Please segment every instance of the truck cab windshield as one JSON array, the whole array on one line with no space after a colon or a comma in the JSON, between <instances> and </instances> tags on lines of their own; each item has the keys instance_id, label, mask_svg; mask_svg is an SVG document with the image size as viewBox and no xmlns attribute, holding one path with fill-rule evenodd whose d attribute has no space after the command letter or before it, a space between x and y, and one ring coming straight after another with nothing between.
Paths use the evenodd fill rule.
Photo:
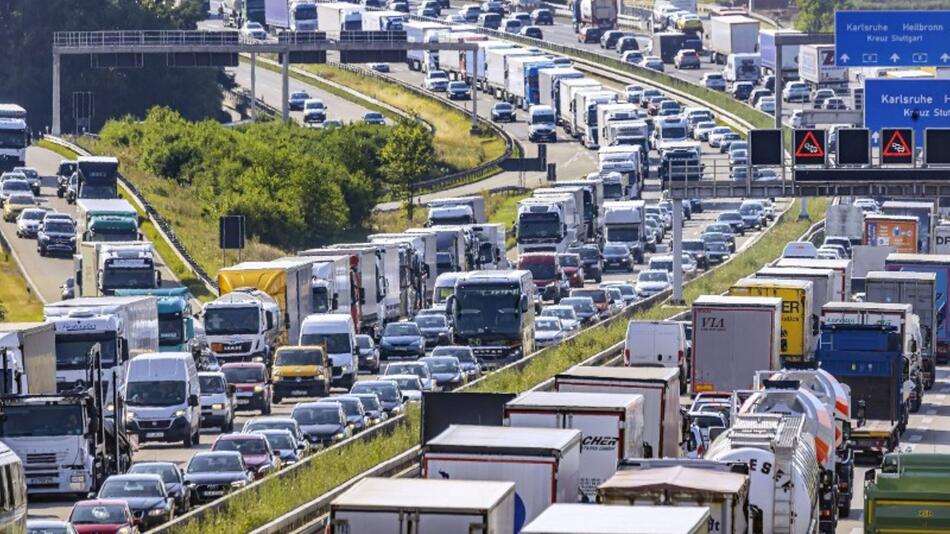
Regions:
<instances>
[{"instance_id":1,"label":"truck cab windshield","mask_svg":"<svg viewBox=\"0 0 950 534\"><path fill-rule=\"evenodd\" d=\"M210 307L205 312L204 323L206 335L224 335L257 334L260 323L259 309L253 307Z\"/></svg>"},{"instance_id":2,"label":"truck cab windshield","mask_svg":"<svg viewBox=\"0 0 950 534\"><path fill-rule=\"evenodd\" d=\"M669 140L686 139L686 132L685 128L678 126L673 127L665 127L660 130L660 135L663 140Z\"/></svg>"},{"instance_id":3,"label":"truck cab windshield","mask_svg":"<svg viewBox=\"0 0 950 534\"><path fill-rule=\"evenodd\" d=\"M456 293L458 299L460 312L457 321L457 330L463 334L481 334L485 333L502 334L518 334L520 327L520 301L521 293L520 288L513 286L486 286L459 287Z\"/></svg>"},{"instance_id":4,"label":"truck cab windshield","mask_svg":"<svg viewBox=\"0 0 950 534\"><path fill-rule=\"evenodd\" d=\"M631 242L638 241L640 237L639 234L639 227L609 227L606 229L607 235L607 242Z\"/></svg>"},{"instance_id":5,"label":"truck cab windshield","mask_svg":"<svg viewBox=\"0 0 950 534\"><path fill-rule=\"evenodd\" d=\"M160 345L178 345L183 341L184 329L181 312L165 314L159 315L159 341Z\"/></svg>"},{"instance_id":6,"label":"truck cab windshield","mask_svg":"<svg viewBox=\"0 0 950 534\"><path fill-rule=\"evenodd\" d=\"M317 20L317 12L315 4L297 4L294 9L294 18L299 21L308 20Z\"/></svg>"},{"instance_id":7,"label":"truck cab windshield","mask_svg":"<svg viewBox=\"0 0 950 534\"><path fill-rule=\"evenodd\" d=\"M519 238L527 239L540 238L559 238L561 235L561 228L559 219L557 215L553 213L533 214L527 213L520 216L518 227L518 234Z\"/></svg>"},{"instance_id":8,"label":"truck cab windshield","mask_svg":"<svg viewBox=\"0 0 950 534\"><path fill-rule=\"evenodd\" d=\"M113 367L116 363L116 340L114 333L110 336L96 335L56 335L56 370L84 370L89 368L90 362L88 353L94 344L100 343L101 367L105 369Z\"/></svg>"},{"instance_id":9,"label":"truck cab windshield","mask_svg":"<svg viewBox=\"0 0 950 534\"><path fill-rule=\"evenodd\" d=\"M538 280L550 280L555 278L556 271L553 263L531 263L521 266L532 273L533 279Z\"/></svg>"},{"instance_id":10,"label":"truck cab windshield","mask_svg":"<svg viewBox=\"0 0 950 534\"><path fill-rule=\"evenodd\" d=\"M151 267L139 268L118 268L107 266L104 270L102 276L102 289L105 291L119 289L127 289L150 288L154 287L155 283L155 276L154 271Z\"/></svg>"},{"instance_id":11,"label":"truck cab windshield","mask_svg":"<svg viewBox=\"0 0 950 534\"><path fill-rule=\"evenodd\" d=\"M182 381L149 381L147 382L131 382L127 384L126 393L126 401L129 406L171 406L184 404L186 396L186 384Z\"/></svg>"},{"instance_id":12,"label":"truck cab windshield","mask_svg":"<svg viewBox=\"0 0 950 534\"><path fill-rule=\"evenodd\" d=\"M330 300L328 288L324 287L314 287L312 290L313 312L320 314L330 312Z\"/></svg>"},{"instance_id":13,"label":"truck cab windshield","mask_svg":"<svg viewBox=\"0 0 950 534\"><path fill-rule=\"evenodd\" d=\"M531 119L532 124L552 124L555 122L555 118L553 112L543 111L545 112L536 112L532 114Z\"/></svg>"},{"instance_id":14,"label":"truck cab windshield","mask_svg":"<svg viewBox=\"0 0 950 534\"><path fill-rule=\"evenodd\" d=\"M103 199L114 198L116 195L115 187L106 185L82 184L80 191L79 198L88 199Z\"/></svg>"},{"instance_id":15,"label":"truck cab windshield","mask_svg":"<svg viewBox=\"0 0 950 534\"><path fill-rule=\"evenodd\" d=\"M19 405L9 405L3 407L3 417L0 421L0 435L6 438L75 435L83 435L82 408L78 405L43 405L39 406Z\"/></svg>"}]
</instances>

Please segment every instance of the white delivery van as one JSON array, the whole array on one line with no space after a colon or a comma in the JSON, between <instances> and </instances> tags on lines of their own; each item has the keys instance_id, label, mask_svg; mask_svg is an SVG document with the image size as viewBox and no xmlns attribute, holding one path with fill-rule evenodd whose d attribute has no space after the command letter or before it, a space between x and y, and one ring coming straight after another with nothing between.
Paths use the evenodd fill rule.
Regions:
<instances>
[{"instance_id":1,"label":"white delivery van","mask_svg":"<svg viewBox=\"0 0 950 534\"><path fill-rule=\"evenodd\" d=\"M512 534L515 515L515 483L503 481L433 480L386 478L368 478L359 482L331 502L328 534L398 534L403 533L432 534L477 532L485 534Z\"/></svg>"},{"instance_id":2,"label":"white delivery van","mask_svg":"<svg viewBox=\"0 0 950 534\"><path fill-rule=\"evenodd\" d=\"M581 459L578 477L580 490L587 502L596 502L597 488L617 471L618 463L625 458L651 456L644 453L643 430L643 395L633 394L579 393L567 392L529 391L508 402L505 408L505 421L510 427L558 428L576 429L581 431Z\"/></svg>"},{"instance_id":3,"label":"white delivery van","mask_svg":"<svg viewBox=\"0 0 950 534\"><path fill-rule=\"evenodd\" d=\"M581 434L578 430L457 425L453 425L424 445L422 459L422 477L428 479L514 481L517 506L523 506L523 513L516 514L514 531L519 532L527 521L531 521L554 502L577 502Z\"/></svg>"},{"instance_id":4,"label":"white delivery van","mask_svg":"<svg viewBox=\"0 0 950 534\"><path fill-rule=\"evenodd\" d=\"M643 440L652 449L654 457L678 457L680 453L681 427L679 392L680 391L678 370L671 368L633 367L610 367L576 366L555 377L555 390L559 392L583 392L639 394L644 396L644 429Z\"/></svg>"},{"instance_id":5,"label":"white delivery van","mask_svg":"<svg viewBox=\"0 0 950 534\"><path fill-rule=\"evenodd\" d=\"M635 321L629 321L624 346L624 362L626 366L669 367L678 369L681 393L685 393L687 372L686 366L687 338L684 324L676 321Z\"/></svg>"},{"instance_id":6,"label":"white delivery van","mask_svg":"<svg viewBox=\"0 0 950 534\"><path fill-rule=\"evenodd\" d=\"M456 281L466 273L460 272L441 273L436 279L432 299L432 307L436 309L445 309L448 297L454 294Z\"/></svg>"},{"instance_id":7,"label":"white delivery van","mask_svg":"<svg viewBox=\"0 0 950 534\"><path fill-rule=\"evenodd\" d=\"M139 442L152 441L167 442L182 441L186 448L199 443L201 418L200 389L197 367L190 352L144 353L128 362L124 395L125 400L127 428L128 432L137 435Z\"/></svg>"},{"instance_id":8,"label":"white delivery van","mask_svg":"<svg viewBox=\"0 0 950 534\"><path fill-rule=\"evenodd\" d=\"M556 504L547 509L544 513L522 530L523 534L665 534L707 534L709 530L709 510L706 506L683 507L655 506L629 506L574 504Z\"/></svg>"},{"instance_id":9,"label":"white delivery van","mask_svg":"<svg viewBox=\"0 0 950 534\"><path fill-rule=\"evenodd\" d=\"M332 366L332 379L331 384L343 387L349 390L356 381L358 370L358 349L355 338L356 333L352 318L349 314L337 313L329 314L313 314L306 317L301 325L301 331L298 344L307 346L322 345L326 347L327 356Z\"/></svg>"}]
</instances>

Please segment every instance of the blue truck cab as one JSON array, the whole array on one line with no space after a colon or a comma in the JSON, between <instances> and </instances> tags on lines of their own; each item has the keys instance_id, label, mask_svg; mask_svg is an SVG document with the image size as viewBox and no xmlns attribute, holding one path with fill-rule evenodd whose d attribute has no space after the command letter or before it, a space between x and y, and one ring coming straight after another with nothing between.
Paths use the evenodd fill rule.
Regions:
<instances>
[{"instance_id":1,"label":"blue truck cab","mask_svg":"<svg viewBox=\"0 0 950 534\"><path fill-rule=\"evenodd\" d=\"M174 288L142 289L122 289L116 290L116 295L130 296L139 295L146 295L155 296L157 301L159 329L159 352L190 352L196 339L195 330L195 320L191 306L192 295L187 287L176 287Z\"/></svg>"}]
</instances>

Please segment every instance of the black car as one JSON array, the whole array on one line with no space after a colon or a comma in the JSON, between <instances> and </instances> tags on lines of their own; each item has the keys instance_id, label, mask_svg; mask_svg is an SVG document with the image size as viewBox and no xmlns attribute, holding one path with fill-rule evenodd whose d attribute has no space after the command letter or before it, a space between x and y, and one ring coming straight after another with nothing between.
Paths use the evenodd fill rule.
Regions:
<instances>
[{"instance_id":1,"label":"black car","mask_svg":"<svg viewBox=\"0 0 950 534\"><path fill-rule=\"evenodd\" d=\"M155 474L161 477L168 495L175 500L175 508L176 514L181 514L187 512L190 507L191 499L191 488L185 484L183 475L177 464L170 462L137 462L132 465L127 472L129 474Z\"/></svg>"},{"instance_id":2,"label":"black car","mask_svg":"<svg viewBox=\"0 0 950 534\"><path fill-rule=\"evenodd\" d=\"M493 105L491 112L491 120L495 122L515 122L515 109L512 104L505 102L500 102Z\"/></svg>"},{"instance_id":3,"label":"black car","mask_svg":"<svg viewBox=\"0 0 950 534\"><path fill-rule=\"evenodd\" d=\"M356 336L356 343L358 351L358 368L361 370L366 370L374 374L378 374L380 365L380 360L379 351L372 337L368 335L361 334Z\"/></svg>"},{"instance_id":4,"label":"black car","mask_svg":"<svg viewBox=\"0 0 950 534\"><path fill-rule=\"evenodd\" d=\"M253 481L253 474L249 471L244 462L241 453L237 451L216 451L212 452L198 452L191 458L185 470L184 480L191 490L192 504L198 504L212 501L243 487Z\"/></svg>"},{"instance_id":5,"label":"black car","mask_svg":"<svg viewBox=\"0 0 950 534\"><path fill-rule=\"evenodd\" d=\"M313 445L329 445L347 438L351 435L348 421L340 402L305 402L296 404L290 416L297 421L306 438Z\"/></svg>"},{"instance_id":6,"label":"black car","mask_svg":"<svg viewBox=\"0 0 950 534\"><path fill-rule=\"evenodd\" d=\"M468 346L455 345L449 346L436 347L432 352L432 356L453 356L458 360L463 372L467 375L468 380L473 380L479 377L481 373L481 366L474 353L473 349Z\"/></svg>"},{"instance_id":7,"label":"black car","mask_svg":"<svg viewBox=\"0 0 950 534\"><path fill-rule=\"evenodd\" d=\"M745 235L746 226L747 226L741 214L737 211L727 211L721 213L716 222L728 224L734 231L740 235Z\"/></svg>"},{"instance_id":8,"label":"black car","mask_svg":"<svg viewBox=\"0 0 950 534\"><path fill-rule=\"evenodd\" d=\"M525 26L520 30L519 34L523 36L541 40L543 37L543 32L539 27L531 25L533 26Z\"/></svg>"},{"instance_id":9,"label":"black car","mask_svg":"<svg viewBox=\"0 0 950 534\"><path fill-rule=\"evenodd\" d=\"M706 254L704 241L700 239L682 240L682 250L690 255L696 263L697 267L704 270L709 268L710 264L709 259Z\"/></svg>"},{"instance_id":10,"label":"black car","mask_svg":"<svg viewBox=\"0 0 950 534\"><path fill-rule=\"evenodd\" d=\"M588 43L597 43L601 38L603 33L601 28L594 26L585 26L580 29L577 34L577 38L578 42L587 44Z\"/></svg>"},{"instance_id":11,"label":"black car","mask_svg":"<svg viewBox=\"0 0 950 534\"><path fill-rule=\"evenodd\" d=\"M618 30L610 30L603 32L600 38L600 44L601 48L609 49L613 49L621 38L627 36L625 32Z\"/></svg>"},{"instance_id":12,"label":"black car","mask_svg":"<svg viewBox=\"0 0 950 534\"><path fill-rule=\"evenodd\" d=\"M729 247L731 252L735 252L736 248L736 238L731 226L724 223L720 224L716 224L708 225L701 236L704 242L719 241L725 242Z\"/></svg>"},{"instance_id":13,"label":"black car","mask_svg":"<svg viewBox=\"0 0 950 534\"><path fill-rule=\"evenodd\" d=\"M635 37L629 36L622 36L616 43L615 49L618 54L622 54L627 51L635 50L639 50L639 45Z\"/></svg>"},{"instance_id":14,"label":"black car","mask_svg":"<svg viewBox=\"0 0 950 534\"><path fill-rule=\"evenodd\" d=\"M402 413L404 401L403 397L395 381L384 379L379 380L357 382L351 389L349 393L354 394L372 393L377 395L384 411L391 417Z\"/></svg>"},{"instance_id":15,"label":"black car","mask_svg":"<svg viewBox=\"0 0 950 534\"><path fill-rule=\"evenodd\" d=\"M428 356L419 360L428 366L430 374L440 388L444 391L451 390L463 385L466 381L466 373L464 372L458 359L453 356L446 355L444 356Z\"/></svg>"},{"instance_id":16,"label":"black car","mask_svg":"<svg viewBox=\"0 0 950 534\"><path fill-rule=\"evenodd\" d=\"M76 229L72 222L64 220L45 220L40 226L37 232L37 251L40 256L46 256L55 252L71 255L75 254L76 250Z\"/></svg>"},{"instance_id":17,"label":"black car","mask_svg":"<svg viewBox=\"0 0 950 534\"><path fill-rule=\"evenodd\" d=\"M168 494L162 481L162 476L155 474L123 474L111 476L105 480L97 495L97 499L118 499L126 501L136 524L143 532L168 521L174 516L175 506L175 500Z\"/></svg>"},{"instance_id":18,"label":"black car","mask_svg":"<svg viewBox=\"0 0 950 534\"><path fill-rule=\"evenodd\" d=\"M540 8L533 11L531 14L532 23L536 25L554 25L554 17L552 11L544 8Z\"/></svg>"},{"instance_id":19,"label":"black car","mask_svg":"<svg viewBox=\"0 0 950 534\"><path fill-rule=\"evenodd\" d=\"M263 435L267 441L273 453L279 457L282 466L289 466L295 464L303 459L307 445L304 443L299 443L290 431L281 429L258 430L256 433Z\"/></svg>"},{"instance_id":20,"label":"black car","mask_svg":"<svg viewBox=\"0 0 950 534\"><path fill-rule=\"evenodd\" d=\"M691 213L699 213L703 212L703 206L702 199L698 198L688 199L687 203L689 206Z\"/></svg>"},{"instance_id":21,"label":"black car","mask_svg":"<svg viewBox=\"0 0 950 534\"><path fill-rule=\"evenodd\" d=\"M380 340L380 357L384 359L409 357L414 358L420 357L425 355L426 342L422 332L416 323L405 321L400 321L387 324Z\"/></svg>"},{"instance_id":22,"label":"black car","mask_svg":"<svg viewBox=\"0 0 950 534\"><path fill-rule=\"evenodd\" d=\"M317 402L330 403L337 402L343 409L345 416L353 434L358 433L366 429L368 421L362 403L359 398L351 396L346 395L342 396L334 396L321 399Z\"/></svg>"},{"instance_id":23,"label":"black car","mask_svg":"<svg viewBox=\"0 0 950 534\"><path fill-rule=\"evenodd\" d=\"M736 82L733 86L731 92L733 96L736 100L745 101L749 98L755 86L750 82Z\"/></svg>"},{"instance_id":24,"label":"black car","mask_svg":"<svg viewBox=\"0 0 950 534\"><path fill-rule=\"evenodd\" d=\"M602 257L599 248L595 245L585 245L577 247L572 247L568 249L568 253L575 253L579 255L581 259L582 265L586 279L594 280L598 283L602 281L603 269Z\"/></svg>"},{"instance_id":25,"label":"black car","mask_svg":"<svg viewBox=\"0 0 950 534\"><path fill-rule=\"evenodd\" d=\"M452 344L454 339L453 331L446 316L431 314L416 317L414 321L418 326L422 333L425 339L425 346L430 347Z\"/></svg>"},{"instance_id":26,"label":"black car","mask_svg":"<svg viewBox=\"0 0 950 534\"><path fill-rule=\"evenodd\" d=\"M603 268L605 272L610 269L620 269L626 272L633 272L633 268L634 260L628 247L622 244L608 244L604 246L603 257L604 264Z\"/></svg>"},{"instance_id":27,"label":"black car","mask_svg":"<svg viewBox=\"0 0 950 534\"><path fill-rule=\"evenodd\" d=\"M57 179L57 196L62 199L65 195L69 179L73 174L77 172L78 164L76 161L64 160L59 163L56 177Z\"/></svg>"},{"instance_id":28,"label":"black car","mask_svg":"<svg viewBox=\"0 0 950 534\"><path fill-rule=\"evenodd\" d=\"M730 254L730 249L728 243L721 241L710 240L704 242L706 256L710 264L717 264L722 262L729 258Z\"/></svg>"},{"instance_id":29,"label":"black car","mask_svg":"<svg viewBox=\"0 0 950 534\"><path fill-rule=\"evenodd\" d=\"M347 396L358 398L362 403L369 426L377 424L388 419L387 413L376 393L351 393Z\"/></svg>"}]
</instances>

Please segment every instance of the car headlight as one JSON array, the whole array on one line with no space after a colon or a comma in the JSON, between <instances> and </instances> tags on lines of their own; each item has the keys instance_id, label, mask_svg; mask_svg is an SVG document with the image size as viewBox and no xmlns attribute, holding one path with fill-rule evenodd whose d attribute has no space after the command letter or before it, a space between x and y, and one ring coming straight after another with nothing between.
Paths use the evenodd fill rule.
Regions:
<instances>
[{"instance_id":1,"label":"car headlight","mask_svg":"<svg viewBox=\"0 0 950 534\"><path fill-rule=\"evenodd\" d=\"M336 440L340 440L344 438L345 438L345 433L341 432L337 432L339 433L334 434L333 439Z\"/></svg>"},{"instance_id":2,"label":"car headlight","mask_svg":"<svg viewBox=\"0 0 950 534\"><path fill-rule=\"evenodd\" d=\"M390 411L394 414L398 414L402 413L403 409L404 408L400 405L395 407Z\"/></svg>"},{"instance_id":3,"label":"car headlight","mask_svg":"<svg viewBox=\"0 0 950 534\"><path fill-rule=\"evenodd\" d=\"M254 388L254 392L256 393L260 393L264 391L264 386L262 385L256 385Z\"/></svg>"},{"instance_id":4,"label":"car headlight","mask_svg":"<svg viewBox=\"0 0 950 534\"><path fill-rule=\"evenodd\" d=\"M167 509L163 507L159 508L155 508L148 511L148 515L153 517L162 515L166 513Z\"/></svg>"},{"instance_id":5,"label":"car headlight","mask_svg":"<svg viewBox=\"0 0 950 534\"><path fill-rule=\"evenodd\" d=\"M211 409L214 410L222 410L225 408L224 407L223 403L216 403L211 405Z\"/></svg>"},{"instance_id":6,"label":"car headlight","mask_svg":"<svg viewBox=\"0 0 950 534\"><path fill-rule=\"evenodd\" d=\"M115 534L131 534L132 531L127 527L123 527L118 530L117 530Z\"/></svg>"},{"instance_id":7,"label":"car headlight","mask_svg":"<svg viewBox=\"0 0 950 534\"><path fill-rule=\"evenodd\" d=\"M186 413L187 413L186 410L182 409L175 411L174 416L177 417L185 417Z\"/></svg>"},{"instance_id":8,"label":"car headlight","mask_svg":"<svg viewBox=\"0 0 950 534\"><path fill-rule=\"evenodd\" d=\"M114 406L112 403L108 403L110 404L107 404L106 409L107 412L111 412L114 411Z\"/></svg>"},{"instance_id":9,"label":"car headlight","mask_svg":"<svg viewBox=\"0 0 950 534\"><path fill-rule=\"evenodd\" d=\"M247 485L247 481L245 480L238 480L230 483L231 488L239 488L243 487Z\"/></svg>"},{"instance_id":10,"label":"car headlight","mask_svg":"<svg viewBox=\"0 0 950 534\"><path fill-rule=\"evenodd\" d=\"M127 422L129 422L134 421L135 417L135 413L130 411L126 413L126 417L125 418Z\"/></svg>"},{"instance_id":11,"label":"car headlight","mask_svg":"<svg viewBox=\"0 0 950 534\"><path fill-rule=\"evenodd\" d=\"M282 380L282 376L278 374L274 374L272 378L272 381L276 383L276 382L280 382Z\"/></svg>"}]
</instances>

